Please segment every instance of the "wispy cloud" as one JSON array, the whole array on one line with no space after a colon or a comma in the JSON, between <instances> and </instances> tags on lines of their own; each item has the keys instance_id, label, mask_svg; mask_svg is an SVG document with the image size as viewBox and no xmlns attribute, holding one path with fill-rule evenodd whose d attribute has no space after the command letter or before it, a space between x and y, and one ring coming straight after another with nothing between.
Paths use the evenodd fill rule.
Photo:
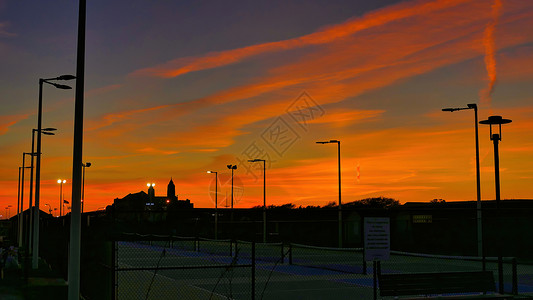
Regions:
<instances>
[{"instance_id":1,"label":"wispy cloud","mask_svg":"<svg viewBox=\"0 0 533 300\"><path fill-rule=\"evenodd\" d=\"M423 15L447 8L455 6L462 3L468 2L468 0L438 0L436 1L412 1L391 6L375 11L369 13L359 18L352 19L340 24L327 27L310 34L296 38L280 41L260 44L241 48L218 52L212 52L202 56L180 58L158 66L135 71L132 75L153 76L166 78L179 76L192 72L219 67L238 62L257 55L269 52L282 51L314 45L326 44L364 30L370 28L379 26L403 19L418 15Z\"/></svg>"},{"instance_id":2,"label":"wispy cloud","mask_svg":"<svg viewBox=\"0 0 533 300\"><path fill-rule=\"evenodd\" d=\"M0 117L0 135L4 135L8 132L10 127L14 125L23 120L27 119L30 115L31 114L21 114L21 115L1 116Z\"/></svg>"},{"instance_id":3,"label":"wispy cloud","mask_svg":"<svg viewBox=\"0 0 533 300\"><path fill-rule=\"evenodd\" d=\"M0 22L0 38L13 37L17 36L17 34L13 33L8 31L9 26L10 28L10 23L6 21L2 22Z\"/></svg>"},{"instance_id":4,"label":"wispy cloud","mask_svg":"<svg viewBox=\"0 0 533 300\"><path fill-rule=\"evenodd\" d=\"M142 126L175 120L179 117L211 107L223 108L227 104L238 102L243 105L232 105L230 110L216 110L206 122L175 127L181 128L162 139L185 145L209 147L223 147L231 144L234 137L245 133L243 126L281 115L296 94L305 89L323 105L338 103L360 95L436 69L484 55L479 33L485 29L487 20L491 18L493 11L485 2L468 3L458 8L453 7L465 1L449 2L444 0L428 3L409 2L418 9L394 6L365 16L365 22L374 26L362 25L366 30L355 34L353 30L343 31L343 39L322 39L327 46L319 47L309 54L299 57L292 63L271 68L264 77L255 78L251 83L227 89L203 98L171 105L110 114L102 118L100 127L113 124L121 125L110 129L116 136ZM522 33L518 34L509 33L507 37L498 44L499 48L515 46L532 40ZM122 122L133 114L140 115L150 112L151 118L145 122ZM393 19L396 9L401 17L392 24L383 21ZM515 13L512 18L503 18L499 23L515 22L517 18ZM361 113L354 111L337 117L349 118ZM340 29L333 26L323 31L332 34ZM522 26L531 25L527 19L519 19ZM317 118L316 123L327 123L328 117L321 120ZM198 136L206 137L198 140ZM433 14L423 14L429 11ZM414 17L404 21L409 16Z\"/></svg>"},{"instance_id":5,"label":"wispy cloud","mask_svg":"<svg viewBox=\"0 0 533 300\"><path fill-rule=\"evenodd\" d=\"M149 112L164 109L170 105L161 105L159 106L151 107L139 109L124 111L113 113L107 114L103 116L98 120L89 121L88 129L89 131L94 130L100 129L111 125L118 122L131 119L136 115L141 114L145 112Z\"/></svg>"},{"instance_id":6,"label":"wispy cloud","mask_svg":"<svg viewBox=\"0 0 533 300\"><path fill-rule=\"evenodd\" d=\"M484 32L483 40L483 44L485 49L485 64L488 78L489 82L487 87L480 92L481 104L490 106L491 102L491 96L495 86L497 77L495 51L496 53L495 37L495 33L496 27L498 23L498 19L501 13L501 9L502 5L501 0L495 0L492 6L492 19L487 26Z\"/></svg>"}]
</instances>

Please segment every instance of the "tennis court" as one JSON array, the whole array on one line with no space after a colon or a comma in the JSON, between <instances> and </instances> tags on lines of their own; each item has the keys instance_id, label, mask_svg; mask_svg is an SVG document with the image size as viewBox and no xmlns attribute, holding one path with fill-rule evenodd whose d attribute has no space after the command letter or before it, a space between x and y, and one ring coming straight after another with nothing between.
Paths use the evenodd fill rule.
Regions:
<instances>
[{"instance_id":1,"label":"tennis court","mask_svg":"<svg viewBox=\"0 0 533 300\"><path fill-rule=\"evenodd\" d=\"M181 238L173 238L168 240L116 242L116 299L253 299L252 294L258 299L373 299L373 271L370 262L365 271L362 248L335 248L315 247L295 244L285 245L279 243L265 244L240 241ZM482 265L479 258L426 255L393 251L389 260L381 262L381 273L390 273L470 271L481 270ZM533 267L528 265L516 265L516 276L518 292L523 295L533 294ZM504 265L505 291L511 293L513 285L513 266L510 260L506 259ZM491 259L486 264L486 269L492 271L497 281L497 263Z\"/></svg>"}]
</instances>

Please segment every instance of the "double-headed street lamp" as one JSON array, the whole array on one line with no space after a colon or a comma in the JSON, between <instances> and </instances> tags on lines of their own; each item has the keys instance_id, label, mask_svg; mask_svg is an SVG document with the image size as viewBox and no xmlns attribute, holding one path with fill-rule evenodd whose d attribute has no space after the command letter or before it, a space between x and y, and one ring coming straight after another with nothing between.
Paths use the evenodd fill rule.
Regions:
<instances>
[{"instance_id":1,"label":"double-headed street lamp","mask_svg":"<svg viewBox=\"0 0 533 300\"><path fill-rule=\"evenodd\" d=\"M500 187L499 164L499 153L498 145L501 140L501 125L510 123L513 121L509 119L504 119L500 116L491 116L486 120L481 121L478 123L488 125L490 126L490 140L492 140L494 145L494 157L495 179L496 207L499 214L500 202ZM501 244L501 232L499 237L498 235L498 263L499 285L499 293L503 294L504 290L503 277L503 264Z\"/></svg>"},{"instance_id":2,"label":"double-headed street lamp","mask_svg":"<svg viewBox=\"0 0 533 300\"><path fill-rule=\"evenodd\" d=\"M37 147L36 152L37 154L35 186L35 207L33 227L33 233L32 269L38 269L39 239L39 212L40 190L40 178L41 156L41 134L37 134ZM64 80L71 80L77 78L72 75L60 75L62 76L51 78L43 79L39 79L39 88L38 111L38 120L37 131L40 133L42 129L42 94L43 84L46 83L60 89L72 89L70 86L59 84L51 81Z\"/></svg>"},{"instance_id":3,"label":"double-headed street lamp","mask_svg":"<svg viewBox=\"0 0 533 300\"><path fill-rule=\"evenodd\" d=\"M342 229L342 211L341 190L341 168L340 147L340 141L338 140L332 140L328 141L319 141L315 143L319 144L336 143L338 146L338 199L339 197L338 204L338 246L342 248L343 242L342 236L343 238Z\"/></svg>"},{"instance_id":4,"label":"double-headed street lamp","mask_svg":"<svg viewBox=\"0 0 533 300\"><path fill-rule=\"evenodd\" d=\"M60 208L59 216L60 218L63 214L62 215L63 207L63 190L62 188L64 183L66 183L66 180L62 179L58 179L57 182L59 185L60 183L60 192L59 196L60 200L59 202Z\"/></svg>"},{"instance_id":5,"label":"double-headed street lamp","mask_svg":"<svg viewBox=\"0 0 533 300\"><path fill-rule=\"evenodd\" d=\"M28 246L31 250L32 239L33 233L33 195L34 163L34 157L41 154L35 152L35 132L39 132L39 129L32 129L32 145L31 166L29 199L29 206L30 210L29 221ZM48 135L55 135L54 131L58 130L55 128L44 128L40 130L41 134Z\"/></svg>"},{"instance_id":6,"label":"double-headed street lamp","mask_svg":"<svg viewBox=\"0 0 533 300\"><path fill-rule=\"evenodd\" d=\"M82 188L81 205L81 213L83 213L84 209L84 190L85 172L85 168L87 168L91 166L92 164L89 162L85 162L87 163L82 163L83 172L82 173Z\"/></svg>"},{"instance_id":7,"label":"double-headed street lamp","mask_svg":"<svg viewBox=\"0 0 533 300\"><path fill-rule=\"evenodd\" d=\"M218 172L216 171L207 171L207 173L214 173L215 175L215 230L215 234L214 232L215 239L218 239L218 197L217 199L218 193Z\"/></svg>"},{"instance_id":8,"label":"double-headed street lamp","mask_svg":"<svg viewBox=\"0 0 533 300\"><path fill-rule=\"evenodd\" d=\"M478 125L478 109L477 104L467 104L467 107L453 108L445 108L441 110L444 111L454 112L455 111L472 109L474 110L475 120L474 119L475 127L475 133L476 155L476 176L477 198L477 208L476 206L477 214L477 250L478 256L482 257L483 255L482 217L481 202L480 174L480 167L479 148Z\"/></svg>"},{"instance_id":9,"label":"double-headed street lamp","mask_svg":"<svg viewBox=\"0 0 533 300\"><path fill-rule=\"evenodd\" d=\"M266 160L262 159L252 159L254 160L249 160L249 162L263 162L263 189L263 243L266 243L267 226L266 219Z\"/></svg>"}]
</instances>

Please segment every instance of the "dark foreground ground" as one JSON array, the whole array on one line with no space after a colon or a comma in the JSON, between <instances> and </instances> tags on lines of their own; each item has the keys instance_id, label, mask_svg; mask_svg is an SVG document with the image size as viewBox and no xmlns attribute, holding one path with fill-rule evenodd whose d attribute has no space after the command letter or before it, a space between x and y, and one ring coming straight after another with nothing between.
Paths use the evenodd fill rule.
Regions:
<instances>
[{"instance_id":1,"label":"dark foreground ground","mask_svg":"<svg viewBox=\"0 0 533 300\"><path fill-rule=\"evenodd\" d=\"M23 261L19 270L2 270L2 276L0 280L0 299L4 300L35 299L56 299L58 300L67 299L67 283L46 264L41 261L38 269L34 270L30 268L26 269Z\"/></svg>"}]
</instances>

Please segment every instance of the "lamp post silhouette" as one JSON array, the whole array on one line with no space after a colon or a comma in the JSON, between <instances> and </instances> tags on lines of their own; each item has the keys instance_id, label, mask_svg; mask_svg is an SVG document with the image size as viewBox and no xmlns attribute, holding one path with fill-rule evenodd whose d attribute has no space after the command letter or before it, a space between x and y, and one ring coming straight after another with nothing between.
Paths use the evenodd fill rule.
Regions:
<instances>
[{"instance_id":1,"label":"lamp post silhouette","mask_svg":"<svg viewBox=\"0 0 533 300\"><path fill-rule=\"evenodd\" d=\"M476 177L477 199L476 203L477 203L476 209L477 213L477 250L478 256L483 257L483 239L482 220L481 199L480 176L480 165L479 150L478 117L478 109L477 104L467 104L467 107L453 108L445 108L441 111L447 111L451 112L463 110L473 109L475 117L474 123L475 127L475 133L476 155ZM483 259L483 267L485 265Z\"/></svg>"},{"instance_id":2,"label":"lamp post silhouette","mask_svg":"<svg viewBox=\"0 0 533 300\"><path fill-rule=\"evenodd\" d=\"M85 212L84 211L84 190L85 172L85 168L87 168L91 166L92 164L89 162L85 162L87 163L82 163L83 172L82 173L82 189L81 206L81 213Z\"/></svg>"},{"instance_id":3,"label":"lamp post silhouette","mask_svg":"<svg viewBox=\"0 0 533 300\"><path fill-rule=\"evenodd\" d=\"M24 220L23 215L24 209L23 204L23 200L24 194L23 196L24 182L24 169L28 168L32 168L28 166L28 167L24 166L24 154L23 156L23 166L19 167L18 190L18 205L17 209L18 219L18 231L17 238L19 247L22 247L24 238L23 235L23 224Z\"/></svg>"},{"instance_id":4,"label":"lamp post silhouette","mask_svg":"<svg viewBox=\"0 0 533 300\"><path fill-rule=\"evenodd\" d=\"M266 160L262 159L252 159L254 160L249 160L249 162L263 162L263 189L263 243L266 243L267 226L266 215Z\"/></svg>"},{"instance_id":5,"label":"lamp post silhouette","mask_svg":"<svg viewBox=\"0 0 533 300\"><path fill-rule=\"evenodd\" d=\"M60 200L59 202L60 208L59 216L61 217L63 214L62 215L63 209L63 192L62 188L64 183L66 183L66 180L59 179L58 178L57 183L60 184L60 192L59 196Z\"/></svg>"},{"instance_id":6,"label":"lamp post silhouette","mask_svg":"<svg viewBox=\"0 0 533 300\"><path fill-rule=\"evenodd\" d=\"M39 240L39 212L40 190L40 178L41 156L41 134L37 134L37 147L36 151L37 153L35 187L35 208L33 216L34 220L33 225L33 240L32 249L33 247L32 256L32 268L37 270L38 266ZM39 83L38 115L38 122L37 131L40 133L42 129L42 94L43 84L46 83L60 89L73 89L69 86L60 84L51 81L64 80L71 80L77 78L72 75L62 75L58 77L44 79L40 78Z\"/></svg>"},{"instance_id":7,"label":"lamp post silhouette","mask_svg":"<svg viewBox=\"0 0 533 300\"><path fill-rule=\"evenodd\" d=\"M9 216L10 209L12 206L13 205L8 205L6 208L6 219L9 219L10 215Z\"/></svg>"},{"instance_id":8,"label":"lamp post silhouette","mask_svg":"<svg viewBox=\"0 0 533 300\"><path fill-rule=\"evenodd\" d=\"M338 198L339 196L338 205L338 246L342 248L343 242L342 235L342 211L341 190L341 167L340 146L340 141L338 140L331 140L329 141L319 141L315 143L319 144L336 143L338 146Z\"/></svg>"},{"instance_id":9,"label":"lamp post silhouette","mask_svg":"<svg viewBox=\"0 0 533 300\"><path fill-rule=\"evenodd\" d=\"M23 152L22 168L20 194L20 202L21 212L25 211L24 210L24 200L23 202L24 196L24 188L25 174L24 169L28 168L28 167L25 166L25 159L26 155L30 155L33 160L33 158L34 154L32 149L32 153ZM24 220L23 215L18 217L18 222L19 220L18 228L18 232L20 236L19 242L19 246L22 246L22 241L24 240L23 235L23 224ZM31 219L31 211L32 205L30 197L29 210L30 216L30 221ZM31 167L31 174L33 174L33 165L29 167L30 169ZM32 181L30 179L30 196L31 198L31 183ZM31 222L30 224L30 231L31 229Z\"/></svg>"},{"instance_id":10,"label":"lamp post silhouette","mask_svg":"<svg viewBox=\"0 0 533 300\"><path fill-rule=\"evenodd\" d=\"M501 140L501 125L510 123L513 121L509 119L504 119L500 116L491 116L486 120L481 121L478 123L488 125L490 126L490 138L493 142L494 148L494 157L495 179L496 207L499 215L500 203L500 187L499 164L499 152L498 145ZM502 294L504 293L503 273L503 264L501 244L501 232L498 237L498 264L499 286L499 293ZM497 222L500 223L499 217Z\"/></svg>"},{"instance_id":11,"label":"lamp post silhouette","mask_svg":"<svg viewBox=\"0 0 533 300\"><path fill-rule=\"evenodd\" d=\"M234 202L234 193L233 189L234 179L234 170L238 169L237 168L237 165L233 165L229 164L228 166L227 164L227 168L231 170L231 222L233 227L234 214L233 210Z\"/></svg>"},{"instance_id":12,"label":"lamp post silhouette","mask_svg":"<svg viewBox=\"0 0 533 300\"><path fill-rule=\"evenodd\" d=\"M215 232L214 233L215 239L218 239L218 197L217 199L218 193L218 172L216 171L207 171L207 173L214 173L215 175L215 229L214 227Z\"/></svg>"},{"instance_id":13,"label":"lamp post silhouette","mask_svg":"<svg viewBox=\"0 0 533 300\"><path fill-rule=\"evenodd\" d=\"M234 201L233 184L234 180L233 182L234 170L238 169L237 168L237 165L233 165L229 164L228 166L227 164L227 168L231 170L231 209L233 210Z\"/></svg>"},{"instance_id":14,"label":"lamp post silhouette","mask_svg":"<svg viewBox=\"0 0 533 300\"><path fill-rule=\"evenodd\" d=\"M27 244L29 249L32 249L33 225L33 201L34 173L34 157L38 155L35 151L35 132L39 132L45 135L55 135L54 131L58 130L55 128L44 128L39 131L38 129L32 129L32 142L31 169L29 198L29 206L30 210L29 221L28 240Z\"/></svg>"}]
</instances>

